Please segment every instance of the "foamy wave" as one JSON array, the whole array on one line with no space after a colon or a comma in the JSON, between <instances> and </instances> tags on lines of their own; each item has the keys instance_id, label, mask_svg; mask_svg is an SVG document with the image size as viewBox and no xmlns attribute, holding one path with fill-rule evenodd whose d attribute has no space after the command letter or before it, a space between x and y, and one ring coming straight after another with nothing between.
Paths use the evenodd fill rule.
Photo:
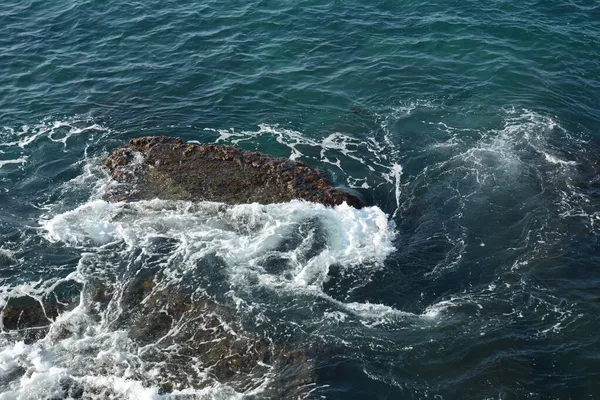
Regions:
<instances>
[{"instance_id":1,"label":"foamy wave","mask_svg":"<svg viewBox=\"0 0 600 400\"><path fill-rule=\"evenodd\" d=\"M366 326L375 326L389 323L393 323L408 318L413 318L417 315L411 313L405 312L383 304L369 303L368 302L364 303L353 302L343 304L343 307L349 312L361 318L361 319Z\"/></svg>"},{"instance_id":2,"label":"foamy wave","mask_svg":"<svg viewBox=\"0 0 600 400\"><path fill-rule=\"evenodd\" d=\"M359 210L345 204L332 208L317 204L300 201L270 205L248 204L231 206L210 202L178 202L155 200L132 203L110 203L100 200L96 200L42 222L46 238L53 242L61 241L76 246L91 247L121 240L130 247L143 247L158 237L178 240L176 252L181 257L184 264L192 264L196 260L210 254L217 254L231 267L232 279L244 279L242 271L257 276L265 285L298 287L315 285L319 288L325 280L330 266L336 264L349 268L355 265L380 265L394 249L392 242L395 236L393 223L389 222L387 217L378 207L367 207ZM275 254L287 265L285 274L275 275L267 272L262 265ZM322 230L326 244L319 253L307 258L306 254L317 230ZM293 249L280 249L282 243L300 229L306 229L304 237L299 237L300 244Z\"/></svg>"},{"instance_id":3,"label":"foamy wave","mask_svg":"<svg viewBox=\"0 0 600 400\"><path fill-rule=\"evenodd\" d=\"M148 384L132 377L132 371L125 370L124 376L108 375L88 375L78 376L74 367L86 368L80 362L86 362L81 356L81 351L85 345L85 338L76 342L81 348L71 348L72 353L60 351L60 347L48 347L45 342L28 345L21 341L5 346L0 352L0 380L23 369L28 371L19 379L14 381L0 396L0 400L35 400L43 398L80 398L84 393L86 399L167 399L180 397L211 400L240 399L244 398L243 394L226 385L216 382L209 386L201 389L191 389L175 390L165 395L160 388ZM122 358L119 362L127 362L127 358ZM258 394L261 390L254 390ZM89 337L88 342L94 339Z\"/></svg>"},{"instance_id":4,"label":"foamy wave","mask_svg":"<svg viewBox=\"0 0 600 400\"><path fill-rule=\"evenodd\" d=\"M546 152L542 152L545 158L549 163L564 166L573 166L577 165L577 162L573 161L566 161L559 158Z\"/></svg>"},{"instance_id":5,"label":"foamy wave","mask_svg":"<svg viewBox=\"0 0 600 400\"><path fill-rule=\"evenodd\" d=\"M87 117L76 116L65 120L55 120L47 119L38 124L30 125L24 125L18 129L7 127L1 128L0 135L5 138L0 144L3 147L16 147L24 149L41 138L46 138L50 141L63 144L63 148L66 148L69 139L77 135L88 132L108 132L108 129L96 123L91 119Z\"/></svg>"},{"instance_id":6,"label":"foamy wave","mask_svg":"<svg viewBox=\"0 0 600 400\"><path fill-rule=\"evenodd\" d=\"M332 267L365 276L382 267L385 260L394 250L395 226L378 207L367 207L359 210L344 204L333 208L303 201L266 205L254 204L228 205L220 203L153 200L128 203L110 203L100 200L93 200L74 209L41 220L42 232L47 240L78 248L83 254L78 270L71 278L85 283L90 276L101 277L114 273L114 258L128 259L132 269L140 252L159 262L162 279L161 287L185 291L187 276L211 272L197 270L202 259L216 257L224 263L218 269L226 274L230 297L249 306L260 319L266 307L280 308L278 304L269 305L255 298L255 289L271 291L276 304L277 296L313 296L315 301L327 300L331 305L356 317L366 326L374 326L402 318L403 312L381 304L343 303L326 294L324 287ZM46 339L31 345L6 345L6 370L23 367L36 372L11 383L10 395L23 397L26 385L45 389L44 395L81 387L88 393L109 394L116 398L162 398L161 392L151 384L156 381L154 374L167 367L158 364L151 370L144 370L141 351L125 330L119 330L110 324L121 312L118 308L104 312L99 322L91 315L94 305L82 297L81 304L71 311L61 314L52 325ZM195 398L243 398L241 393L210 378L209 372L199 367L197 372L208 385L204 390L193 387L173 391L168 396L189 395ZM262 393L271 378L268 373L253 384L252 393L244 391L243 396ZM221 327L237 338L241 332L222 319ZM328 319L331 307L313 318L313 322ZM113 284L118 294L127 283L118 279ZM176 332L186 326L175 325L170 332ZM161 242L169 246L157 249ZM194 291L209 289L194 287ZM66 338L63 332L72 332Z\"/></svg>"},{"instance_id":7,"label":"foamy wave","mask_svg":"<svg viewBox=\"0 0 600 400\"><path fill-rule=\"evenodd\" d=\"M390 185L396 196L396 204L399 205L399 188L402 169L397 159L398 152L393 143L385 132L380 141L375 135L370 135L366 141L340 132L334 132L322 138L312 138L296 130L281 127L277 125L259 124L258 130L252 131L248 130L238 131L231 129L205 129L219 135L214 142L236 145L247 143L255 143L258 137L273 137L276 142L290 148L289 158L293 160L310 159L334 166L346 180L346 185L351 188L358 189L376 188L382 185ZM357 174L358 170L362 171L361 175Z\"/></svg>"},{"instance_id":8,"label":"foamy wave","mask_svg":"<svg viewBox=\"0 0 600 400\"><path fill-rule=\"evenodd\" d=\"M13 164L23 164L27 162L28 157L24 156L22 156L16 159L6 160L0 160L0 168L1 168L6 165Z\"/></svg>"}]
</instances>

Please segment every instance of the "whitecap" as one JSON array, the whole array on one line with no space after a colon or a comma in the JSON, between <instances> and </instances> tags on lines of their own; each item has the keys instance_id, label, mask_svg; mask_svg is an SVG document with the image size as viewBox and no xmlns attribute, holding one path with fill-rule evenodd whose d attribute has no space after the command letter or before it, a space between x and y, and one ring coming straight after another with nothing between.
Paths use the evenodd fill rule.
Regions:
<instances>
[{"instance_id":1,"label":"whitecap","mask_svg":"<svg viewBox=\"0 0 600 400\"><path fill-rule=\"evenodd\" d=\"M9 160L0 160L0 168L1 168L6 165L13 164L25 164L27 161L28 157L26 156L25 156L18 157L20 158Z\"/></svg>"}]
</instances>

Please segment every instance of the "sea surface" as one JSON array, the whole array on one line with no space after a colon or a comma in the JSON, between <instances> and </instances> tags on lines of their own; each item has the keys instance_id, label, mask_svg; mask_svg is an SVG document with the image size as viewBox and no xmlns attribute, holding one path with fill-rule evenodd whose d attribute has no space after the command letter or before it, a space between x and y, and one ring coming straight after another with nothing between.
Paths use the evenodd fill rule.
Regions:
<instances>
[{"instance_id":1,"label":"sea surface","mask_svg":"<svg viewBox=\"0 0 600 400\"><path fill-rule=\"evenodd\" d=\"M7 306L29 298L30 309L46 309L34 329L24 329L25 313L16 330L5 322L0 333L0 399L446 399L598 399L600 390L600 3L591 0L391 1L179 1L3 0L0 4L0 305ZM102 167L103 157L132 138L151 135L178 136L189 142L234 145L301 161L325 171L335 185L356 192L370 205L360 211L344 205L332 208L300 201L269 205L149 200L129 204L104 202L103 195L113 183ZM227 379L201 353L185 350L199 341L188 333L215 328L204 347L217 360L231 356L231 338L287 354L283 361L232 361ZM171 299L187 295L181 319L170 318L168 301L151 308L162 289ZM152 327L166 317L168 327L156 334ZM207 319L198 303L220 324L205 326ZM145 320L151 323L141 333L135 327ZM133 312L143 302L146 312Z\"/></svg>"}]
</instances>

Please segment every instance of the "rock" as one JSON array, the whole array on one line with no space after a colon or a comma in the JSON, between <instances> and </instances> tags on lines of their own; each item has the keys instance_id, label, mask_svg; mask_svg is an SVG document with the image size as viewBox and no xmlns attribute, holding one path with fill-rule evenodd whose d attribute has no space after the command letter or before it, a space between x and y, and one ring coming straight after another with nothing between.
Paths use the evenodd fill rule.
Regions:
<instances>
[{"instance_id":1,"label":"rock","mask_svg":"<svg viewBox=\"0 0 600 400\"><path fill-rule=\"evenodd\" d=\"M72 281L65 281L55 287L53 291L44 296L39 299L26 295L15 297L10 297L4 306L1 312L2 328L5 331L12 331L27 343L31 343L42 338L48 333L48 329L51 323L57 318L59 314L72 309L78 304L81 285Z\"/></svg>"},{"instance_id":2,"label":"rock","mask_svg":"<svg viewBox=\"0 0 600 400\"><path fill-rule=\"evenodd\" d=\"M4 329L8 330L12 330L43 327L49 325L51 321L48 317L44 308L40 302L32 297L28 296L23 296L19 297L14 297L9 299L2 312L2 320ZM55 310L48 310L49 313Z\"/></svg>"},{"instance_id":3,"label":"rock","mask_svg":"<svg viewBox=\"0 0 600 400\"><path fill-rule=\"evenodd\" d=\"M168 200L206 200L234 204L257 202L263 204L286 202L296 198L329 205L338 205L344 202L359 209L365 205L361 199L353 194L334 188L323 172L302 163L283 158L275 158L263 153L246 151L240 148L227 146L186 144L179 138L159 136L132 139L128 144L114 151L105 159L104 164L116 181L123 183L107 194L107 199L111 201L152 199L157 198Z\"/></svg>"},{"instance_id":4,"label":"rock","mask_svg":"<svg viewBox=\"0 0 600 400\"><path fill-rule=\"evenodd\" d=\"M187 387L203 387L215 379L242 392L254 389L261 384L268 375L275 374L268 388L269 397L280 398L283 393L301 393L305 385L312 377L312 363L304 349L293 349L266 340L255 333L248 332L238 326L234 309L215 303L212 299L188 293L183 293L180 289L162 285L160 274L140 276L127 283L119 307L123 312L117 322L121 327L126 326L130 338L146 349L141 357L147 363L161 366L161 373L152 384L163 388L166 393ZM204 371L198 375L198 370Z\"/></svg>"},{"instance_id":5,"label":"rock","mask_svg":"<svg viewBox=\"0 0 600 400\"><path fill-rule=\"evenodd\" d=\"M159 386L164 394L189 387L201 388L216 380L242 392L252 391L268 379L269 383L265 390L267 398L296 398L306 395L307 384L314 379L314 365L307 349L271 341L243 327L232 305L196 289L189 279L190 287L171 284L162 274L160 267L149 267L121 279L117 297L106 286L89 284L87 289L90 300L101 309L110 308L119 311L113 322L114 328L126 330L130 339L143 349L139 356L145 363L159 367L160 372L149 384ZM365 205L356 195L334 188L324 173L299 162L229 146L185 144L180 138L160 137L137 138L111 153L103 163L117 183L104 198L110 201L133 201L157 198L165 200L206 200L230 204L253 203L270 204L300 199L332 206L344 203L359 208Z\"/></svg>"}]
</instances>

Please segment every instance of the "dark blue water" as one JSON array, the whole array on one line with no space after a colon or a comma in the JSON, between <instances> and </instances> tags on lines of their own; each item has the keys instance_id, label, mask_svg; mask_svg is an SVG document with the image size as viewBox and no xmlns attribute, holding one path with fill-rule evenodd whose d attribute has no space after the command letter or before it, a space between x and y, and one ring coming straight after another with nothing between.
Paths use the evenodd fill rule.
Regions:
<instances>
[{"instance_id":1,"label":"dark blue water","mask_svg":"<svg viewBox=\"0 0 600 400\"><path fill-rule=\"evenodd\" d=\"M472 399L576 399L600 397L600 240L600 5L596 1L376 2L335 1L161 2L7 0L0 4L0 302L27 295L42 301L57 291L74 302L37 336L3 327L0 339L0 399L78 398L183 398ZM111 182L100 166L105 154L135 136L170 135L202 143L218 142L297 159L324 170L337 185L357 191L372 206L360 212L342 207L331 210L305 203L229 207L205 203L141 202L130 205L105 203L100 198ZM178 348L158 339L149 344L134 337L118 294L141 272L155 268L165 273L156 287L201 296L234 311L236 335L255 335L272 344L300 351L307 374L274 391L272 383L295 367L252 376L252 385L242 385L243 375L223 383L201 359L182 358ZM116 294L109 303L95 302L88 294L93 282ZM150 360L143 355L150 347L158 354Z\"/></svg>"}]
</instances>

